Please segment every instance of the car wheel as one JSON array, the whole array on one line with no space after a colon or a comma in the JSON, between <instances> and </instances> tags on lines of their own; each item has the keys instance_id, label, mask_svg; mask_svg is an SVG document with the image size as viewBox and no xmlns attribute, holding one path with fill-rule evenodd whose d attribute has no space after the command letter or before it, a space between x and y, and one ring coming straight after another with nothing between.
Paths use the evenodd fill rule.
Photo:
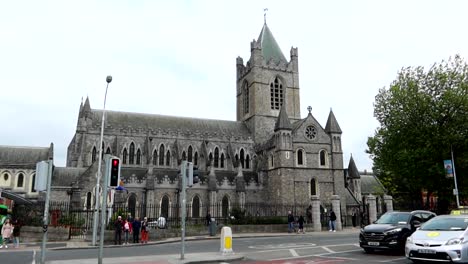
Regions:
<instances>
[{"instance_id":1,"label":"car wheel","mask_svg":"<svg viewBox=\"0 0 468 264\"><path fill-rule=\"evenodd\" d=\"M364 248L364 251L367 253L373 253L374 251L374 249L370 248Z\"/></svg>"}]
</instances>

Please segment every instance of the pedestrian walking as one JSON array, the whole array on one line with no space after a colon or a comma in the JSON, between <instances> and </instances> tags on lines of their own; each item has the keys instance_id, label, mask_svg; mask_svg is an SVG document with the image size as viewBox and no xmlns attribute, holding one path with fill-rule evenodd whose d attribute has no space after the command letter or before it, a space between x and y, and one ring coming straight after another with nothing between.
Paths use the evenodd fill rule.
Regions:
<instances>
[{"instance_id":1,"label":"pedestrian walking","mask_svg":"<svg viewBox=\"0 0 468 264\"><path fill-rule=\"evenodd\" d=\"M147 243L149 239L149 232L148 221L147 217L144 217L144 219L141 224L141 243Z\"/></svg>"},{"instance_id":2,"label":"pedestrian walking","mask_svg":"<svg viewBox=\"0 0 468 264\"><path fill-rule=\"evenodd\" d=\"M121 245L121 239L122 235L123 225L122 217L120 216L119 215L117 219L114 223L114 232L115 230L114 243L116 245Z\"/></svg>"},{"instance_id":3,"label":"pedestrian walking","mask_svg":"<svg viewBox=\"0 0 468 264\"><path fill-rule=\"evenodd\" d=\"M353 209L352 214L352 223L354 229L357 225L357 209L355 209L357 208Z\"/></svg>"},{"instance_id":4,"label":"pedestrian walking","mask_svg":"<svg viewBox=\"0 0 468 264\"><path fill-rule=\"evenodd\" d=\"M133 243L139 243L139 236L141 227L141 223L138 217L136 217L134 221L132 223L133 239Z\"/></svg>"},{"instance_id":5,"label":"pedestrian walking","mask_svg":"<svg viewBox=\"0 0 468 264\"><path fill-rule=\"evenodd\" d=\"M124 238L124 245L128 245L129 243L129 237L132 232L132 224L126 219L123 224Z\"/></svg>"},{"instance_id":6,"label":"pedestrian walking","mask_svg":"<svg viewBox=\"0 0 468 264\"><path fill-rule=\"evenodd\" d=\"M205 218L206 222L206 225L208 229L208 233L210 233L210 232L211 216L209 212L207 212L207 214Z\"/></svg>"},{"instance_id":7,"label":"pedestrian walking","mask_svg":"<svg viewBox=\"0 0 468 264\"><path fill-rule=\"evenodd\" d=\"M304 224L305 220L303 216L301 214L298 220L299 229L298 227L298 233L305 233L304 230Z\"/></svg>"},{"instance_id":8,"label":"pedestrian walking","mask_svg":"<svg viewBox=\"0 0 468 264\"><path fill-rule=\"evenodd\" d=\"M332 208L330 211L330 215L329 228L330 228L329 231L332 232L336 232L335 225L337 217L336 216L336 215Z\"/></svg>"},{"instance_id":9,"label":"pedestrian walking","mask_svg":"<svg viewBox=\"0 0 468 264\"><path fill-rule=\"evenodd\" d=\"M20 236L20 232L21 226L18 220L16 219L13 223L13 239L14 247L17 248L19 247Z\"/></svg>"},{"instance_id":10,"label":"pedestrian walking","mask_svg":"<svg viewBox=\"0 0 468 264\"><path fill-rule=\"evenodd\" d=\"M6 247L4 248L8 248L7 242L8 242L12 235L14 229L12 224L10 218L7 218L3 224L1 231L2 240L3 240L2 244L0 247L1 248Z\"/></svg>"},{"instance_id":11,"label":"pedestrian walking","mask_svg":"<svg viewBox=\"0 0 468 264\"><path fill-rule=\"evenodd\" d=\"M287 215L288 225L288 233L290 233L294 231L294 221L295 223L294 217L291 211L288 211L288 217Z\"/></svg>"}]
</instances>

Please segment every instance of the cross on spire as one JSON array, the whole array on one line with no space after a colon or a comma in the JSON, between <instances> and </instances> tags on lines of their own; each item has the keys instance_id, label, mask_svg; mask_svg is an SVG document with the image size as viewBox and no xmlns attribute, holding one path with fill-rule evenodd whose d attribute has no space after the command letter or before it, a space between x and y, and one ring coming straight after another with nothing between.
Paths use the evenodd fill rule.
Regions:
<instances>
[{"instance_id":1,"label":"cross on spire","mask_svg":"<svg viewBox=\"0 0 468 264\"><path fill-rule=\"evenodd\" d=\"M312 108L311 106L308 106L307 109L309 112L309 114L311 114Z\"/></svg>"},{"instance_id":2,"label":"cross on spire","mask_svg":"<svg viewBox=\"0 0 468 264\"><path fill-rule=\"evenodd\" d=\"M269 8L264 8L264 22L266 25L266 16L268 9Z\"/></svg>"}]
</instances>

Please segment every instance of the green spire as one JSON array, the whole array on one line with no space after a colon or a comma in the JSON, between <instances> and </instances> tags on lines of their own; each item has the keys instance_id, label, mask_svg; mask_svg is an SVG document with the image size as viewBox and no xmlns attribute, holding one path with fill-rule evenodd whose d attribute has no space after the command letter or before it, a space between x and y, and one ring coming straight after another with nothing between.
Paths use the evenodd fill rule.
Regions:
<instances>
[{"instance_id":1,"label":"green spire","mask_svg":"<svg viewBox=\"0 0 468 264\"><path fill-rule=\"evenodd\" d=\"M259 36L257 42L261 45L264 58L264 59L267 63L271 59L276 62L283 62L287 63L288 62L282 52L266 23L265 23Z\"/></svg>"}]
</instances>

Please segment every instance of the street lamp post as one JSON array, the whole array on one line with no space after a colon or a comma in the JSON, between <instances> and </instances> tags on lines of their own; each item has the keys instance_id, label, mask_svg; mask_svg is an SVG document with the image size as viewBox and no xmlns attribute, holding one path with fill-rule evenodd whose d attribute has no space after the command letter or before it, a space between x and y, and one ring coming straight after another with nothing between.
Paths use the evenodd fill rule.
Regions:
<instances>
[{"instance_id":1,"label":"street lamp post","mask_svg":"<svg viewBox=\"0 0 468 264\"><path fill-rule=\"evenodd\" d=\"M108 75L106 79L107 83L104 100L104 104L102 114L102 119L99 148L101 150L99 151L98 164L97 177L96 175L97 180L95 194L95 206L93 224L93 230L92 245L96 246L97 242L96 243L97 237L97 231L99 211L99 201L98 197L100 197L99 194L101 175L101 168L103 152L103 146L102 148L103 138L105 118L106 100L109 83L112 81L112 76ZM108 183L103 183L106 184Z\"/></svg>"}]
</instances>

